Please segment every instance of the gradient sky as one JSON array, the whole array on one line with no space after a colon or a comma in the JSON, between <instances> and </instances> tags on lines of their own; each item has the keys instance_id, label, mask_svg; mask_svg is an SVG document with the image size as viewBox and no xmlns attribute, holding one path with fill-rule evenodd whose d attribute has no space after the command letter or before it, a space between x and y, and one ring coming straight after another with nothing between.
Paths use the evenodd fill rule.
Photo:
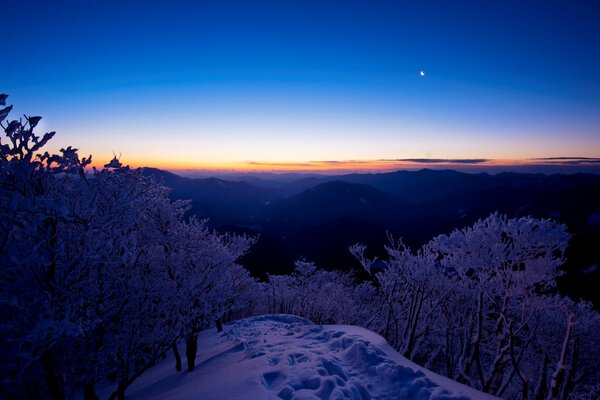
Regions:
<instances>
[{"instance_id":1,"label":"gradient sky","mask_svg":"<svg viewBox=\"0 0 600 400\"><path fill-rule=\"evenodd\" d=\"M409 159L494 159L499 164L537 157L600 157L600 4L596 1L362 1L239 1L72 1L2 0L3 61L0 65L0 91L10 94L15 113L44 115L42 129L58 131L52 148L73 145L103 164L117 152L127 164L173 168L301 169L300 165L334 165L312 161L362 161Z\"/></svg>"}]
</instances>

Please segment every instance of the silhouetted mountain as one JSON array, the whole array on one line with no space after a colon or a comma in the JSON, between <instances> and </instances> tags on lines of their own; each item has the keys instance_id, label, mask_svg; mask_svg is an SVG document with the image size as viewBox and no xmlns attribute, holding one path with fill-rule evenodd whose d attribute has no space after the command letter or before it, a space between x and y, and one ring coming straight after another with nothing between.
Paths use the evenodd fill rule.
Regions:
<instances>
[{"instance_id":1,"label":"silhouetted mountain","mask_svg":"<svg viewBox=\"0 0 600 400\"><path fill-rule=\"evenodd\" d=\"M561 174L547 175L541 174L502 173L494 175L483 173L474 174L464 173L452 170L439 170L424 169L416 171L398 171L386 173L352 174L302 179L289 184L297 190L303 190L316 184L338 180L346 182L368 185L393 195L404 202L430 202L442 199L455 194L476 193L487 189L502 188L512 188L541 189L549 187L556 189L565 189L583 186L590 186L600 185L600 175L590 174L573 174L569 175Z\"/></svg>"},{"instance_id":2,"label":"silhouetted mountain","mask_svg":"<svg viewBox=\"0 0 600 400\"><path fill-rule=\"evenodd\" d=\"M394 224L400 215L394 210L402 207L399 200L393 196L366 185L337 181L319 184L300 193L269 204L265 211L265 216L270 220L274 220L307 224L320 224L335 219L345 217L353 217L360 220L369 221L382 224L386 222Z\"/></svg>"},{"instance_id":3,"label":"silhouetted mountain","mask_svg":"<svg viewBox=\"0 0 600 400\"><path fill-rule=\"evenodd\" d=\"M436 170L425 169L417 171L399 171L387 173L365 174L351 174L338 177L342 181L368 185L393 195L406 202L434 201L454 193L479 190L487 186L492 186L491 176L486 174L467 174L449 170Z\"/></svg>"},{"instance_id":4,"label":"silhouetted mountain","mask_svg":"<svg viewBox=\"0 0 600 400\"><path fill-rule=\"evenodd\" d=\"M195 179L180 177L169 172L147 168L143 171L147 176L153 175L172 190L171 198L180 199L188 199L192 201L192 208L191 212L201 218L209 218L212 225L217 227L226 224L247 224L252 222L263 208L267 202L280 197L276 191L258 187L245 182L235 182L212 178Z\"/></svg>"},{"instance_id":5,"label":"silhouetted mountain","mask_svg":"<svg viewBox=\"0 0 600 400\"><path fill-rule=\"evenodd\" d=\"M470 225L496 211L515 217L530 215L540 218L551 218L566 224L573 235L565 267L570 272L562 281L563 289L576 296L582 295L600 304L600 294L594 290L600 279L600 252L596 249L600 241L600 175L587 174L555 175L508 173L494 175L464 173L448 170L397 171L389 173L307 177L272 180L268 176L248 177L236 182L213 178L194 179L184 178L161 170L147 169L144 173L154 175L172 189L172 198L192 199L192 212L203 218L208 217L212 226L220 229L261 235L259 241L244 259L244 263L254 273L263 277L265 273L283 273L291 271L295 259L303 257L325 268L359 268L348 252L348 246L358 242L369 244L374 255L382 256L387 231L402 237L409 245L419 246L437 235Z\"/></svg>"},{"instance_id":6,"label":"silhouetted mountain","mask_svg":"<svg viewBox=\"0 0 600 400\"><path fill-rule=\"evenodd\" d=\"M146 167L142 169L142 175L155 178L158 182L163 183L168 187L172 187L176 185L181 181L186 179L182 177L171 172L155 168Z\"/></svg>"}]
</instances>

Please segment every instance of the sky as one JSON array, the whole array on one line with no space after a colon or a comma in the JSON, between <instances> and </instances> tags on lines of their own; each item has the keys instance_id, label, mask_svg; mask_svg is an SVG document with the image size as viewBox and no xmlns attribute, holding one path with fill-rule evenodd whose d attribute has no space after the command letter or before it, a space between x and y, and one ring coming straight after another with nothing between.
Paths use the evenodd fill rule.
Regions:
<instances>
[{"instance_id":1,"label":"sky","mask_svg":"<svg viewBox=\"0 0 600 400\"><path fill-rule=\"evenodd\" d=\"M71 145L92 156L99 166L117 154L126 164L173 169L270 170L372 170L425 165L448 166L548 164L599 165L600 150L600 5L596 1L556 0L524 1L239 1L56 1L2 0L4 60L0 65L0 92L9 93L14 117L23 114L44 116L40 129L57 132L51 146L54 150Z\"/></svg>"}]
</instances>

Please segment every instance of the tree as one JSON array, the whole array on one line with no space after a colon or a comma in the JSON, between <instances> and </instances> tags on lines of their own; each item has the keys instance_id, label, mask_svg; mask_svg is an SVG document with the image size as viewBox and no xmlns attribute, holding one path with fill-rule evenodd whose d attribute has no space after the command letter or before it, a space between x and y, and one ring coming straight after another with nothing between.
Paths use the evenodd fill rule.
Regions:
<instances>
[{"instance_id":1,"label":"tree","mask_svg":"<svg viewBox=\"0 0 600 400\"><path fill-rule=\"evenodd\" d=\"M40 117L25 117L25 121L12 121L3 126L8 143L0 143L0 315L1 353L5 360L0 370L2 393L9 397L41 397L45 391L53 400L70 396L83 385L86 398L96 398L93 388L95 382L111 377L119 383L114 395L124 399L126 387L166 352L182 334L192 336L209 324L239 309L235 294L246 290L256 282L234 262L254 243L254 238L210 232L201 221L184 217L190 203L169 200L169 190L151 178L143 176L142 171L124 166L116 157L101 170L85 171L92 157L80 159L76 148L68 147L55 156L40 151L55 133L47 133L40 138L33 133ZM0 123L7 117L11 106L0 109ZM196 352L187 359L192 370ZM4 106L5 95L0 98Z\"/></svg>"},{"instance_id":2,"label":"tree","mask_svg":"<svg viewBox=\"0 0 600 400\"><path fill-rule=\"evenodd\" d=\"M377 281L379 290L379 301L377 309L378 331L405 356L411 359L415 358L419 349L419 345L431 331L431 321L438 318L436 313L453 289L453 284L441 270L434 253L426 246L415 254L400 240L396 240L390 236L390 243L386 248L389 258L384 263L384 268L380 271L373 271L371 267L376 260L368 260L364 254L366 247L361 245L355 245L350 248L351 253L360 261L363 266Z\"/></svg>"},{"instance_id":3,"label":"tree","mask_svg":"<svg viewBox=\"0 0 600 400\"><path fill-rule=\"evenodd\" d=\"M185 336L188 371L194 370L197 347L197 333L215 323L220 323L225 315L234 310L237 295L243 296L256 282L235 262L247 252L256 239L251 237L228 234L221 235L209 230L202 221L193 218L188 221L179 221L170 233L172 250L168 264L168 275L174 285L173 297L176 305L179 324L175 339ZM175 341L172 346L177 357L178 351Z\"/></svg>"},{"instance_id":4,"label":"tree","mask_svg":"<svg viewBox=\"0 0 600 400\"><path fill-rule=\"evenodd\" d=\"M39 137L33 132L42 117L25 117L24 120L14 120L2 125L8 141L0 144L0 244L1 286L0 309L2 317L2 354L7 361L0 374L4 393L21 393L36 389L36 385L19 377L44 373L48 382L47 391L52 398L62 398L63 389L57 369L55 349L62 338L77 335L79 314L70 304L75 293L85 288L88 276L84 271L63 269L64 247L60 239L60 226L74 222L69 210L62 206L58 197L71 190L74 181L84 181L83 170L91 161L91 157L80 160L74 148L61 149L61 155L40 154L40 150L54 135L54 131ZM6 119L13 106L9 106L0 110L0 124ZM6 95L0 95L0 105L5 105Z\"/></svg>"},{"instance_id":5,"label":"tree","mask_svg":"<svg viewBox=\"0 0 600 400\"><path fill-rule=\"evenodd\" d=\"M474 379L483 391L498 394L506 387L506 377L516 375L521 382L523 395L529 391L531 383L521 368L521 362L518 356L520 346L528 346L531 342L528 337L532 328L531 322L540 309L547 307L547 300L543 295L555 286L557 277L562 273L559 268L564 262L563 256L569 239L565 226L550 220L542 220L529 217L513 219L495 213L486 219L476 222L473 226L434 238L430 245L433 252L437 253L441 267L450 273L455 273L462 284L476 296L473 300L477 304L472 315L474 330L459 366L463 379L470 380ZM474 376L468 377L473 369Z\"/></svg>"},{"instance_id":6,"label":"tree","mask_svg":"<svg viewBox=\"0 0 600 400\"><path fill-rule=\"evenodd\" d=\"M597 338L600 332L599 315L586 302L577 302L555 295L556 278L563 273L560 268L569 237L565 227L553 221L527 217L512 220L496 213L472 226L439 236L415 252L400 242L392 239L387 247L388 259L378 263L365 257L365 246L355 245L350 250L372 275L376 283L377 293L372 318L363 322L363 326L371 326L407 357L449 377L495 395L508 398L565 399L575 396L584 398L598 380L599 363L594 355L600 346Z\"/></svg>"},{"instance_id":7,"label":"tree","mask_svg":"<svg viewBox=\"0 0 600 400\"><path fill-rule=\"evenodd\" d=\"M320 324L360 324L370 313L370 301L374 292L372 286L367 283L358 285L350 274L338 271L325 271L317 268L314 263L303 261L296 261L294 274L288 276L284 275L268 275L269 283L266 291L270 313L286 313L298 315Z\"/></svg>"}]
</instances>

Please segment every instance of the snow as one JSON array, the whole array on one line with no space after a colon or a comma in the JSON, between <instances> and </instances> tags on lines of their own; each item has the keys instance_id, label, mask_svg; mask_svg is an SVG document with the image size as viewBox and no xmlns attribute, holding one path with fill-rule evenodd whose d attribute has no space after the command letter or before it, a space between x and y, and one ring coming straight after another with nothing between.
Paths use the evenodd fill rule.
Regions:
<instances>
[{"instance_id":1,"label":"snow","mask_svg":"<svg viewBox=\"0 0 600 400\"><path fill-rule=\"evenodd\" d=\"M492 399L495 398L433 373L412 363L393 350L381 336L360 327L335 325L316 325L300 317L279 314L254 317L237 321L225 327L221 334L211 329L199 333L199 352L196 371L175 373L174 360L171 355L141 376L127 391L128 399L200 399L211 400L244 399L322 400L329 399Z\"/></svg>"}]
</instances>

